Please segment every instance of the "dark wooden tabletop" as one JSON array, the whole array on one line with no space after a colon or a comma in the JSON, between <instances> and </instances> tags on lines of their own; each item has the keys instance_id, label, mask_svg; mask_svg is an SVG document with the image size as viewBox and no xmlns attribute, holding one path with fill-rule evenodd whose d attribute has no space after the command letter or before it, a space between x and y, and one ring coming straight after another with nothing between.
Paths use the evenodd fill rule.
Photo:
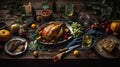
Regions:
<instances>
[{"instance_id":1,"label":"dark wooden tabletop","mask_svg":"<svg viewBox=\"0 0 120 67\"><path fill-rule=\"evenodd\" d=\"M32 66L37 66L46 64L50 65L49 64L55 65L53 61L53 57L60 52L56 51L39 51L39 56L37 58L33 56L33 51L29 50L28 50L22 54L18 56L11 56L7 54L4 50L5 49L1 50L0 51L0 60L1 60L0 62L4 65L5 65L4 62L7 63L9 63L9 65L13 64L13 65L17 63L18 64L20 65L20 63L26 64L30 66L33 64L35 64ZM113 60L106 59L101 56L95 51L94 47L90 50L79 50L79 53L80 55L76 57L76 56L73 55L73 51L64 56L61 61L56 64L60 64L64 65L65 63L69 65L73 65L77 64L86 65L87 62L88 66L90 64L97 64L95 63L100 64L98 63L102 64L106 64L106 63L108 64L114 62L112 63L116 63L116 61L118 65L119 61L117 58L117 60L115 59L116 60L112 59ZM6 23L8 25L6 26L10 26L13 22L14 24L14 19L10 20L11 19L5 20L6 19L2 20L0 20ZM16 61L14 62L8 61L4 61L9 59L14 59L11 61ZM21 61L22 58L24 61ZM13 60L16 59L18 60Z\"/></svg>"},{"instance_id":2,"label":"dark wooden tabletop","mask_svg":"<svg viewBox=\"0 0 120 67\"><path fill-rule=\"evenodd\" d=\"M64 59L96 59L100 58L98 54L97 56L97 52L96 54L93 47L93 50L86 50L88 51L83 50L79 50L80 56L76 57L73 55L73 52L70 53L65 56ZM25 53L19 56L14 57L10 56L6 53L3 51L2 51L0 55L0 59L35 59L35 57L33 55L33 51L27 50ZM59 53L58 51L54 51L50 52L51 51L39 51L39 57L36 59L53 59L54 56ZM1 21L6 23L8 28L9 27L10 27L11 24L14 23L14 19L15 21L14 17L11 19L7 19L1 20Z\"/></svg>"},{"instance_id":3,"label":"dark wooden tabletop","mask_svg":"<svg viewBox=\"0 0 120 67\"><path fill-rule=\"evenodd\" d=\"M11 56L7 54L4 52L3 51L0 55L0 59L53 59L54 56L60 52L56 51L51 51L53 52L47 51L39 51L39 57L35 58L33 55L33 51L27 50L26 52L21 55L17 56ZM73 52L69 53L65 56L64 55L63 59L98 59L99 58L94 52L89 50L90 51L83 51L81 50L79 51L80 55L76 57L76 56L73 55Z\"/></svg>"},{"instance_id":4,"label":"dark wooden tabletop","mask_svg":"<svg viewBox=\"0 0 120 67\"><path fill-rule=\"evenodd\" d=\"M19 66L17 65L22 66L33 66L38 67L43 66L41 67L46 66L61 66L59 65L66 66L85 66L94 65L99 66L112 64L116 65L119 64L119 60L118 58L116 59L108 59L104 58L97 53L94 48L94 46L92 49L88 50L79 50L79 56L77 56L77 57L73 55L73 51L72 51L66 55L62 57L62 59L56 63L55 64L53 59L55 55L59 53L58 51L39 51L39 55L38 57L34 57L33 55L33 51L29 50L25 51L23 54L16 56L11 56L7 54L4 50L5 49L0 50L0 64L4 66ZM7 24L8 26L13 23L13 20L4 20Z\"/></svg>"}]
</instances>

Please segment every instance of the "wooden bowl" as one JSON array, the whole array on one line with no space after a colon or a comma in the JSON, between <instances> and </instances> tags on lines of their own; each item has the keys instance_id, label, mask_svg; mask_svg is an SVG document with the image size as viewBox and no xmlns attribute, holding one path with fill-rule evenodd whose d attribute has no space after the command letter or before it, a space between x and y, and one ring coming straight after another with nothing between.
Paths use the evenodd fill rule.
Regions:
<instances>
[{"instance_id":1,"label":"wooden bowl","mask_svg":"<svg viewBox=\"0 0 120 67\"><path fill-rule=\"evenodd\" d=\"M50 10L43 10L41 11L41 15L44 21L45 20L49 20L50 19L52 15L52 11Z\"/></svg>"}]
</instances>

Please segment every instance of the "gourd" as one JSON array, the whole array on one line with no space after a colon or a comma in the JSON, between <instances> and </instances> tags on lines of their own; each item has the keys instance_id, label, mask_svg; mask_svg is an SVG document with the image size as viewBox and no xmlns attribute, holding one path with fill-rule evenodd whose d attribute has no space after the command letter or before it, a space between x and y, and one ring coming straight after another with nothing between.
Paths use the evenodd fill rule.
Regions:
<instances>
[{"instance_id":1,"label":"gourd","mask_svg":"<svg viewBox=\"0 0 120 67\"><path fill-rule=\"evenodd\" d=\"M10 36L10 31L5 29L1 29L0 32L0 42L5 42L9 40Z\"/></svg>"}]
</instances>

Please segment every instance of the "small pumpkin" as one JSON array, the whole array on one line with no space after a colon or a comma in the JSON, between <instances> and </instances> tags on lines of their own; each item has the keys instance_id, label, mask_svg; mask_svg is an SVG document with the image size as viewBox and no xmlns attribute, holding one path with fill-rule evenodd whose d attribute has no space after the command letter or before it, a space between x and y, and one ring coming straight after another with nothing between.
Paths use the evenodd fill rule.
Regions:
<instances>
[{"instance_id":1,"label":"small pumpkin","mask_svg":"<svg viewBox=\"0 0 120 67\"><path fill-rule=\"evenodd\" d=\"M1 29L3 30L0 30L0 42L4 42L9 40L10 36L10 31L5 29Z\"/></svg>"},{"instance_id":2,"label":"small pumpkin","mask_svg":"<svg viewBox=\"0 0 120 67\"><path fill-rule=\"evenodd\" d=\"M111 22L110 29L114 32L115 32L119 33L120 31L120 20L115 21Z\"/></svg>"}]
</instances>

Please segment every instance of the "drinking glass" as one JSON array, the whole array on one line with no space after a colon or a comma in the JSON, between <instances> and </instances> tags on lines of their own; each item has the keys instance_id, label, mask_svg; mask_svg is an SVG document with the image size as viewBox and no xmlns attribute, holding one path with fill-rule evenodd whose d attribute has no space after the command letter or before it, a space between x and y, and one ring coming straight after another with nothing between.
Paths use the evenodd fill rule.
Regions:
<instances>
[{"instance_id":1,"label":"drinking glass","mask_svg":"<svg viewBox=\"0 0 120 67\"><path fill-rule=\"evenodd\" d=\"M83 25L85 27L89 26L90 22L90 15L85 12L80 12L79 15L79 23Z\"/></svg>"},{"instance_id":2,"label":"drinking glass","mask_svg":"<svg viewBox=\"0 0 120 67\"><path fill-rule=\"evenodd\" d=\"M65 15L68 16L72 16L74 11L74 5L71 3L67 3L65 6Z\"/></svg>"}]
</instances>

